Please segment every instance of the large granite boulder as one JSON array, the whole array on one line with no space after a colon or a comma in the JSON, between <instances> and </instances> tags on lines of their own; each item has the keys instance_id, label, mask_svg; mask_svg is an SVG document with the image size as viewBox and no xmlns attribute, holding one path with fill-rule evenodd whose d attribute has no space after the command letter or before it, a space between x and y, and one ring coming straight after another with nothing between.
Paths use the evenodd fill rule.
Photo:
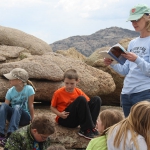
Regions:
<instances>
[{"instance_id":1,"label":"large granite boulder","mask_svg":"<svg viewBox=\"0 0 150 150\"><path fill-rule=\"evenodd\" d=\"M77 51L76 48L72 47L72 48L67 49L69 50L58 50L55 52L63 55L67 57L68 57L79 60L84 61L86 60L86 57Z\"/></svg>"},{"instance_id":2,"label":"large granite boulder","mask_svg":"<svg viewBox=\"0 0 150 150\"><path fill-rule=\"evenodd\" d=\"M108 73L94 67L96 63L94 61L93 66L87 65L84 61L85 57L75 52L75 49L70 49L64 53L62 52L54 53L49 45L43 41L31 35L25 33L16 29L9 28L0 26L0 87L1 85L0 94L0 101L4 101L6 92L10 87L8 80L3 77L3 74L10 72L13 69L17 67L23 68L28 71L31 80L36 88L35 101L44 101L48 102L50 101L55 90L63 86L63 75L65 71L71 68L76 69L78 73L80 78L80 82L78 83L78 87L80 88L90 97L97 95L101 96L102 95L108 94L114 91L116 87L112 76ZM65 147L69 149L76 148L84 148L88 145L89 140L84 139L83 137L79 137L77 133L80 128L70 129L64 128L55 124L56 128L56 133L50 137L55 141L53 142L61 142ZM51 117L56 117L53 113ZM48 115L51 116L50 112Z\"/></svg>"},{"instance_id":3,"label":"large granite boulder","mask_svg":"<svg viewBox=\"0 0 150 150\"><path fill-rule=\"evenodd\" d=\"M31 56L20 61L4 63L0 65L0 74L1 78L4 74L9 72L14 68L18 67L23 68L28 71L31 80L32 80L36 87L37 91L35 96L35 100L42 101L48 101L50 100L52 96L54 91L60 87L63 86L63 76L64 72L70 68L73 68L77 70L80 78L80 82L78 83L78 87L80 88L90 97L97 95L106 94L113 92L115 89L115 85L113 80L111 76L107 73L93 67L92 67L81 61L76 60L69 58L64 57L63 55L52 52L48 53L44 54L46 55L38 56ZM3 93L0 97L4 97L4 95L5 91L9 88L5 86L9 84L10 83L6 83L5 79L1 79L1 91L0 93Z\"/></svg>"},{"instance_id":4,"label":"large granite boulder","mask_svg":"<svg viewBox=\"0 0 150 150\"><path fill-rule=\"evenodd\" d=\"M28 49L21 47L16 46L12 46L0 45L0 63L11 62L11 61L15 62L13 61L18 61L28 57L29 56L31 56L31 54Z\"/></svg>"},{"instance_id":5,"label":"large granite boulder","mask_svg":"<svg viewBox=\"0 0 150 150\"><path fill-rule=\"evenodd\" d=\"M22 47L28 49L32 55L40 55L46 52L48 52L52 51L51 47L45 42L40 39L26 33L16 29L0 26L0 45L15 46Z\"/></svg>"},{"instance_id":6,"label":"large granite boulder","mask_svg":"<svg viewBox=\"0 0 150 150\"><path fill-rule=\"evenodd\" d=\"M108 51L110 47L101 47L103 48L96 49L90 56L86 58L85 63L86 63L91 66L93 66L93 65L96 61L100 59L103 60L103 58L100 54L100 51Z\"/></svg>"}]
</instances>

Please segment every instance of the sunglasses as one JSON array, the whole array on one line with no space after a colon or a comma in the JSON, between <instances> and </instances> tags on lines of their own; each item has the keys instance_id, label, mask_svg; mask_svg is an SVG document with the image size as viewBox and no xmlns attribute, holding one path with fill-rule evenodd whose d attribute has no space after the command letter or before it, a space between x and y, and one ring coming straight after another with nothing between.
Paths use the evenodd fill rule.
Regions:
<instances>
[{"instance_id":1,"label":"sunglasses","mask_svg":"<svg viewBox=\"0 0 150 150\"><path fill-rule=\"evenodd\" d=\"M132 20L129 22L137 22L141 20L141 18L136 20Z\"/></svg>"},{"instance_id":2,"label":"sunglasses","mask_svg":"<svg viewBox=\"0 0 150 150\"><path fill-rule=\"evenodd\" d=\"M145 13L146 16L149 16L150 14L149 13Z\"/></svg>"}]
</instances>

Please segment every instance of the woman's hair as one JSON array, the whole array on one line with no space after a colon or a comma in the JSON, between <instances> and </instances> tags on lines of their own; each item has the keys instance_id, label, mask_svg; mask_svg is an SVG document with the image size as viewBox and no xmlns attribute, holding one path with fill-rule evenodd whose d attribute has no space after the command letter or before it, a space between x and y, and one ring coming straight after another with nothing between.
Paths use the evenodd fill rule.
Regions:
<instances>
[{"instance_id":1,"label":"woman's hair","mask_svg":"<svg viewBox=\"0 0 150 150\"><path fill-rule=\"evenodd\" d=\"M51 145L51 146L46 149L48 150L66 150L64 146L60 145Z\"/></svg>"},{"instance_id":2,"label":"woman's hair","mask_svg":"<svg viewBox=\"0 0 150 150\"><path fill-rule=\"evenodd\" d=\"M72 79L76 79L74 80L78 81L78 75L76 70L74 69L71 69L67 70L64 74L64 80L65 78Z\"/></svg>"},{"instance_id":3,"label":"woman's hair","mask_svg":"<svg viewBox=\"0 0 150 150\"><path fill-rule=\"evenodd\" d=\"M144 14L144 16L143 16L147 22L146 23L146 29L149 33L150 31L150 14Z\"/></svg>"},{"instance_id":4,"label":"woman's hair","mask_svg":"<svg viewBox=\"0 0 150 150\"><path fill-rule=\"evenodd\" d=\"M150 102L146 101L141 101L143 102L139 102L132 106L129 116L125 119L120 122L109 129L108 134L108 139L110 135L111 136L112 131L113 133L114 128L118 127L117 130L114 140L114 145L115 147L119 147L121 140L123 139L124 144L123 145L125 150L125 146L127 135L128 129L131 133L131 139L133 142L137 150L139 150L139 145L138 147L137 139L136 139L138 135L140 135L144 137L147 144L148 150L150 150L150 138L149 134L150 128Z\"/></svg>"},{"instance_id":5,"label":"woman's hair","mask_svg":"<svg viewBox=\"0 0 150 150\"><path fill-rule=\"evenodd\" d=\"M103 126L104 126L104 130L117 123L121 121L122 119L123 121L123 115L119 110L113 109L105 109L107 110L103 110L100 114L99 116Z\"/></svg>"},{"instance_id":6,"label":"woman's hair","mask_svg":"<svg viewBox=\"0 0 150 150\"><path fill-rule=\"evenodd\" d=\"M46 116L42 115L40 116L36 116L31 124L31 129L36 129L39 134L49 134L49 135L54 133L55 131L54 124L50 118Z\"/></svg>"}]
</instances>

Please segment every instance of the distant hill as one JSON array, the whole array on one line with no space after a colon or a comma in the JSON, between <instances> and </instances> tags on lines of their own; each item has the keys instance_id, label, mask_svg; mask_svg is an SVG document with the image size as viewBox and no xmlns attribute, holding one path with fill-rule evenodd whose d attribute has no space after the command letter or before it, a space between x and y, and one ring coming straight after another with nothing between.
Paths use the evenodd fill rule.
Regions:
<instances>
[{"instance_id":1,"label":"distant hill","mask_svg":"<svg viewBox=\"0 0 150 150\"><path fill-rule=\"evenodd\" d=\"M100 30L90 35L82 36L74 36L58 41L55 42L51 44L50 45L53 51L60 50L66 50L70 48L70 47L74 47L81 53L86 56L88 56L90 55L98 48L109 46L111 46L117 43L122 39L127 38L133 38L139 36L139 33L134 31L117 27L110 27L112 28L108 28Z\"/></svg>"}]
</instances>

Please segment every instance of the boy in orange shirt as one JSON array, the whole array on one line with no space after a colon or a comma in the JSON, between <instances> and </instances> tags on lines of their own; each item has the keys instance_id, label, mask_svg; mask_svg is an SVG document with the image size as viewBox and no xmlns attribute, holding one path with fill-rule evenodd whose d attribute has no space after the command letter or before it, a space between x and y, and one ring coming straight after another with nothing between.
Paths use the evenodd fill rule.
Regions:
<instances>
[{"instance_id":1,"label":"boy in orange shirt","mask_svg":"<svg viewBox=\"0 0 150 150\"><path fill-rule=\"evenodd\" d=\"M65 127L74 128L80 125L80 130L78 133L79 135L84 137L88 139L92 139L96 135L98 135L98 131L95 129L96 121L100 111L101 103L102 103L100 97L96 96L90 99L82 90L76 87L76 85L78 81L78 75L75 69L68 69L64 74L64 82L65 86L59 89L54 93L51 103L51 110L57 115L56 120L57 123Z\"/></svg>"}]
</instances>

